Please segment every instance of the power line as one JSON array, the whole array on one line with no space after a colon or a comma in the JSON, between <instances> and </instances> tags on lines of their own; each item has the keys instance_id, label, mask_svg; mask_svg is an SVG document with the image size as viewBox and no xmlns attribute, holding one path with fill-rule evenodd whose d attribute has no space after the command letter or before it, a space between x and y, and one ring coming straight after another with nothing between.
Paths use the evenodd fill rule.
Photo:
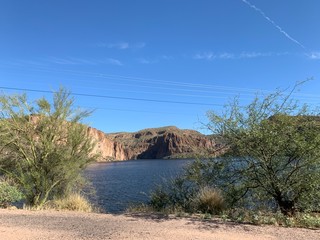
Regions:
<instances>
[{"instance_id":1,"label":"power line","mask_svg":"<svg viewBox=\"0 0 320 240\"><path fill-rule=\"evenodd\" d=\"M156 86L157 85L163 85L180 87L178 90L180 91L210 93L225 94L233 94L235 91L239 94L248 96L257 93L272 93L273 91L262 89L245 88L222 86L217 85L201 84L197 84L185 82L170 81L148 78L126 76L116 75L83 71L79 71L62 69L58 69L47 67L37 68L33 67L32 69L35 71L40 71L56 73L69 73L72 75L86 77L107 79L110 80L126 81L135 82L141 82L151 84L150 86L143 85L139 85L139 87L146 88L158 89L167 90L174 90L173 88ZM306 94L296 93L293 95L308 98L319 98L319 95L310 94ZM107 84L126 86L135 86L127 83L112 82ZM79 82L90 83L88 81L82 79L80 80L78 79L75 81ZM199 89L207 89L205 90L196 90ZM193 88L191 89L183 89L185 88ZM246 91L248 93L242 93ZM204 98L204 95L200 96ZM153 91L149 93L154 93ZM92 84L92 80L90 82Z\"/></svg>"},{"instance_id":2,"label":"power line","mask_svg":"<svg viewBox=\"0 0 320 240\"><path fill-rule=\"evenodd\" d=\"M234 91L255 92L262 91L266 92L270 92L270 90L255 89L249 88L243 88L223 86L206 84L198 84L187 82L182 82L162 80L150 78L134 77L130 76L112 75L108 74L91 72L83 71L79 71L63 69L58 69L45 67L39 68L33 68L33 70L38 71L50 72L59 73L69 73L76 76L79 75L83 77L84 76L113 80L127 81L136 82L141 82L151 84L159 84L173 86L192 88L196 88L205 89L215 89L227 91ZM79 80L83 82L87 81Z\"/></svg>"},{"instance_id":3,"label":"power line","mask_svg":"<svg viewBox=\"0 0 320 240\"><path fill-rule=\"evenodd\" d=\"M77 107L84 109L96 111L94 110L103 110L114 111L127 112L142 113L155 114L159 114L164 115L162 114L169 115L175 115L190 116L194 116L194 114L188 113L169 112L155 111L141 110L127 109L103 107L98 107L84 106L78 105Z\"/></svg>"},{"instance_id":4,"label":"power line","mask_svg":"<svg viewBox=\"0 0 320 240\"><path fill-rule=\"evenodd\" d=\"M164 100L149 99L143 98L139 98L123 97L111 96L94 94L76 93L71 93L71 95L77 96L90 97L105 98L112 99L127 100L136 101L153 102L162 103L179 104L192 105L211 106L222 106L224 105L218 104L212 104L193 102L174 101ZM31 92L46 93L52 94L53 93L52 91L24 88L20 88L8 87L0 86L0 89L10 90L23 91Z\"/></svg>"}]
</instances>

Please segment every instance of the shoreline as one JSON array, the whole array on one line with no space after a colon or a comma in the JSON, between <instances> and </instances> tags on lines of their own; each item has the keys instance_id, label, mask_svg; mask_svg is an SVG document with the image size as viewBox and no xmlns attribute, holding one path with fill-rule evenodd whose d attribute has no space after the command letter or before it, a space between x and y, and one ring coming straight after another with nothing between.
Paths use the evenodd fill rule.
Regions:
<instances>
[{"instance_id":1,"label":"shoreline","mask_svg":"<svg viewBox=\"0 0 320 240\"><path fill-rule=\"evenodd\" d=\"M91 163L87 166L93 165L91 164L102 163L114 163L123 162L140 161L151 161L155 160L172 161L186 160L191 161L197 159L195 158L161 158L157 159L159 158L155 158L153 159L134 159L118 160L101 160L94 162Z\"/></svg>"},{"instance_id":2,"label":"shoreline","mask_svg":"<svg viewBox=\"0 0 320 240\"><path fill-rule=\"evenodd\" d=\"M12 240L41 239L57 240L62 239L66 240L77 239L160 239L218 239L263 239L286 239L290 240L309 239L319 239L320 233L320 229L316 230L300 228L287 228L267 225L263 226L258 226L246 224L239 224L231 222L223 222L217 219L207 220L203 220L191 217L185 218L170 216L165 217L155 214L134 213L114 215L110 214L47 210L35 211L16 209L14 210L0 209L0 239Z\"/></svg>"}]
</instances>

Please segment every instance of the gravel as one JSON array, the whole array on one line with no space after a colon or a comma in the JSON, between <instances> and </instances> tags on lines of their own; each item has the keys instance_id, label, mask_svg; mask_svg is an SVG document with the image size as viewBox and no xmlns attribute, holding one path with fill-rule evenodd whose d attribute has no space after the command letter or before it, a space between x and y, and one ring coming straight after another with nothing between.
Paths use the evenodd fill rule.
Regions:
<instances>
[{"instance_id":1,"label":"gravel","mask_svg":"<svg viewBox=\"0 0 320 240\"><path fill-rule=\"evenodd\" d=\"M14 210L0 209L0 240L27 240L31 239L48 240L99 239L169 239L204 240L208 239L212 240L217 239L221 240L228 239L250 239L254 240L261 239L282 239L280 240L320 239L320 230L305 229L299 228L287 228L272 226L257 226L245 224L238 224L229 222L223 223L219 219L203 221L198 218L185 218L165 217L154 214L129 214L119 215L57 211L38 211Z\"/></svg>"}]
</instances>

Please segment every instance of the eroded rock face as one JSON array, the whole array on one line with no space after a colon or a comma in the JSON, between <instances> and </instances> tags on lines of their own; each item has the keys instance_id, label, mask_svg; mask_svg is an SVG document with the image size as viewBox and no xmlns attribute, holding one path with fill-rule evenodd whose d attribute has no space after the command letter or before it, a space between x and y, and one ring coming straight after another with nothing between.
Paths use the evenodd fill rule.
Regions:
<instances>
[{"instance_id":1,"label":"eroded rock face","mask_svg":"<svg viewBox=\"0 0 320 240\"><path fill-rule=\"evenodd\" d=\"M122 160L127 160L128 158L124 149L122 145L117 142L116 142L111 139L103 132L94 128L89 127L88 130L89 135L92 137L96 144L94 149L93 151L100 154L99 161Z\"/></svg>"},{"instance_id":2,"label":"eroded rock face","mask_svg":"<svg viewBox=\"0 0 320 240\"><path fill-rule=\"evenodd\" d=\"M88 133L96 143L92 153L99 153L100 155L98 161L123 160L140 159L151 159L174 158L193 158L199 156L216 156L220 154L220 144L217 143L212 139L194 130L182 130L172 126L167 127L146 129L132 133L115 133L107 134L97 129L91 127L87 127ZM30 121L37 124L41 116L37 115L31 115ZM67 123L65 123L67 128Z\"/></svg>"},{"instance_id":3,"label":"eroded rock face","mask_svg":"<svg viewBox=\"0 0 320 240\"><path fill-rule=\"evenodd\" d=\"M210 138L196 131L190 130L181 130L175 127L165 127L161 128L147 129L132 133L118 133L106 134L94 128L89 128L90 135L97 141L97 145L94 151L99 151L101 154L101 160L118 160L141 159L181 158L192 158L198 156L213 156L218 154L217 150L219 146Z\"/></svg>"}]
</instances>

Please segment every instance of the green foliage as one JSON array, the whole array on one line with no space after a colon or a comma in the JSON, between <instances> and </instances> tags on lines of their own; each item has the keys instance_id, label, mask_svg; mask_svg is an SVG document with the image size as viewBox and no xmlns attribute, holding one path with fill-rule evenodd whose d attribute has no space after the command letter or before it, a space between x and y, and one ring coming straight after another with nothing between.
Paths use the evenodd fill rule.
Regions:
<instances>
[{"instance_id":1,"label":"green foliage","mask_svg":"<svg viewBox=\"0 0 320 240\"><path fill-rule=\"evenodd\" d=\"M160 186L154 191L151 194L150 206L157 211L181 212L179 211L186 212L194 212L194 206L193 201L197 192L197 190L184 179L183 176L181 176L170 180L164 184Z\"/></svg>"},{"instance_id":2,"label":"green foliage","mask_svg":"<svg viewBox=\"0 0 320 240\"><path fill-rule=\"evenodd\" d=\"M170 203L170 199L168 193L166 193L162 188L158 188L153 192L151 193L151 197L150 204L156 211L160 211L167 208L168 207Z\"/></svg>"},{"instance_id":3,"label":"green foliage","mask_svg":"<svg viewBox=\"0 0 320 240\"><path fill-rule=\"evenodd\" d=\"M89 112L81 111L73 107L74 101L66 90L62 89L54 94L52 103L43 98L33 103L29 102L26 95L6 96L0 96L0 148L1 152L0 157L0 171L4 174L15 180L20 186L26 198L27 204L37 207L41 207L46 201L57 197L67 195L82 182L81 171L86 167L89 162L95 160L95 156L91 153L93 148L93 142L87 132L87 127L79 123L83 118L89 115Z\"/></svg>"},{"instance_id":4,"label":"green foliage","mask_svg":"<svg viewBox=\"0 0 320 240\"><path fill-rule=\"evenodd\" d=\"M209 112L209 121L208 128L212 130L213 136L220 142L225 154L219 158L196 161L186 168L182 175L177 178L170 187L166 188L163 194L168 194L171 205L180 206L188 211L195 211L200 210L191 204L201 189L208 187L220 190L226 208L242 208L257 211L275 211L279 210L288 217L293 216L296 212L315 211L320 211L320 117L318 112L312 111L305 105L300 105L290 97L294 90L286 96L281 92L276 92L263 98L256 97L253 102L246 106L241 106L237 98L226 107L223 113ZM287 225L291 225L289 220Z\"/></svg>"},{"instance_id":5,"label":"green foliage","mask_svg":"<svg viewBox=\"0 0 320 240\"><path fill-rule=\"evenodd\" d=\"M160 186L154 191L151 194L150 206L157 211L172 212L199 213L216 214L221 212L224 207L224 200L219 190L213 188L209 186L205 186L201 187L193 183L186 178L184 174L172 180L167 183L167 184Z\"/></svg>"},{"instance_id":6,"label":"green foliage","mask_svg":"<svg viewBox=\"0 0 320 240\"><path fill-rule=\"evenodd\" d=\"M303 213L299 213L294 216L289 216L285 215L280 212L273 213L271 212L257 211L253 211L246 209L236 208L234 209L230 209L224 212L221 216L226 220L230 220L236 222L245 223L249 223L257 225L274 225L288 227L295 227L316 228L320 228L320 215L318 214Z\"/></svg>"},{"instance_id":7,"label":"green foliage","mask_svg":"<svg viewBox=\"0 0 320 240\"><path fill-rule=\"evenodd\" d=\"M9 182L5 180L0 180L0 207L6 207L10 206L11 203L16 202L22 199L23 197L22 193L18 190L18 188Z\"/></svg>"},{"instance_id":8,"label":"green foliage","mask_svg":"<svg viewBox=\"0 0 320 240\"><path fill-rule=\"evenodd\" d=\"M297 210L319 210L319 204L320 190L319 186L320 176L320 119L313 115L317 114L310 111L306 105L300 106L288 96L283 96L281 92L277 92L262 99L256 98L252 103L242 108L237 100L227 106L224 114L218 114L214 112L209 113L210 122L209 127L215 134L223 139L227 152L224 158L216 161L212 166L217 165L220 160L221 169L213 169L215 177L208 180L222 189L231 206L237 203L253 201L259 207L276 205L285 215L292 215ZM201 168L201 178L208 173L207 165Z\"/></svg>"},{"instance_id":9,"label":"green foliage","mask_svg":"<svg viewBox=\"0 0 320 240\"><path fill-rule=\"evenodd\" d=\"M299 226L310 228L320 228L320 215L306 213L304 214L299 214L297 217L297 222Z\"/></svg>"}]
</instances>

